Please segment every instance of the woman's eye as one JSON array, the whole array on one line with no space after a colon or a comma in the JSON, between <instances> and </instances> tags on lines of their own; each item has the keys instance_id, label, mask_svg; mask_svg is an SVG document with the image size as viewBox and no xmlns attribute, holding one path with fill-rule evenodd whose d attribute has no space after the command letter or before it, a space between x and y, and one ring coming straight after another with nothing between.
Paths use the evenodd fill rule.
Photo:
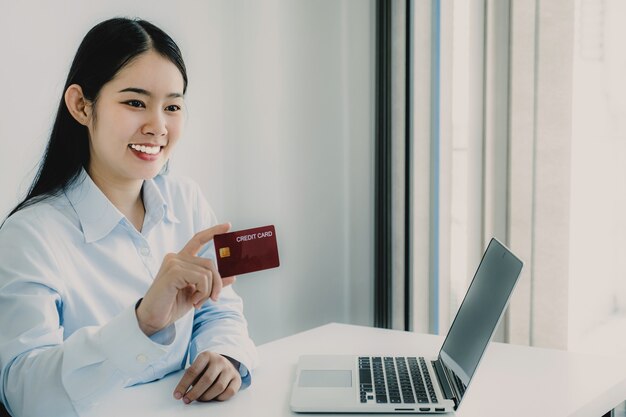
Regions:
<instances>
[{"instance_id":1,"label":"woman's eye","mask_svg":"<svg viewBox=\"0 0 626 417\"><path fill-rule=\"evenodd\" d=\"M178 111L182 108L181 107L177 105L171 105L169 106L168 106L164 109L167 111L173 112Z\"/></svg>"},{"instance_id":2,"label":"woman's eye","mask_svg":"<svg viewBox=\"0 0 626 417\"><path fill-rule=\"evenodd\" d=\"M137 100L130 100L125 103L132 107L140 108L145 107L143 103L141 101Z\"/></svg>"}]
</instances>

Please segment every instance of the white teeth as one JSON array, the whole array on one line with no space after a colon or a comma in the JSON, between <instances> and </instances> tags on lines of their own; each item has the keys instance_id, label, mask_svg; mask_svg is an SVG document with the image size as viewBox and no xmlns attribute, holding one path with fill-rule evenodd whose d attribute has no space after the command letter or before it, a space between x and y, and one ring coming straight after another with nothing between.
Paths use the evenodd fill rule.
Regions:
<instances>
[{"instance_id":1,"label":"white teeth","mask_svg":"<svg viewBox=\"0 0 626 417\"><path fill-rule=\"evenodd\" d=\"M160 146L149 146L132 144L131 143L130 147L135 150L138 151L148 154L152 154L153 155L159 153L160 149Z\"/></svg>"}]
</instances>

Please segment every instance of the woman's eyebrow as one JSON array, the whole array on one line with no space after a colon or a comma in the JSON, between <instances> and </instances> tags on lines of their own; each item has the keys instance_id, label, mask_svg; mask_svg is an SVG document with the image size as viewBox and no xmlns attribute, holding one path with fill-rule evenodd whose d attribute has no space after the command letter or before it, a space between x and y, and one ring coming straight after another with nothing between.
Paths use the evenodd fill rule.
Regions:
<instances>
[{"instance_id":1,"label":"woman's eyebrow","mask_svg":"<svg viewBox=\"0 0 626 417\"><path fill-rule=\"evenodd\" d=\"M128 92L132 92L150 97L153 95L148 91L144 89L140 88L133 87L129 87L119 91L119 93ZM180 93L171 93L167 95L167 98L177 98L182 97L184 96Z\"/></svg>"}]
</instances>

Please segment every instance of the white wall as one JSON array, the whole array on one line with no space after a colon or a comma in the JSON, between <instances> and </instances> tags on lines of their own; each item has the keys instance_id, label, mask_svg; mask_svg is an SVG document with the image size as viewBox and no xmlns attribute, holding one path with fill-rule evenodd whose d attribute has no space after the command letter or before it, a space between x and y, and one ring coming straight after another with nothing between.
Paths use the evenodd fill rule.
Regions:
<instances>
[{"instance_id":1,"label":"white wall","mask_svg":"<svg viewBox=\"0 0 626 417\"><path fill-rule=\"evenodd\" d=\"M0 105L0 140L6 150L0 153L0 213L6 214L31 183L34 168L43 151L71 60L82 37L95 23L113 16L138 16L152 21L174 37L184 53L190 80L186 101L190 113L185 135L172 161L172 171L196 179L221 219L231 221L236 229L275 223L282 263L281 268L240 277L235 288L244 298L252 336L259 343L331 321L370 324L372 315L373 247L373 7L371 1L241 0L172 2L141 0L129 4L120 0L96 3L64 0L52 2L3 2L0 17L0 43L2 51L0 81L5 98Z\"/></svg>"},{"instance_id":2,"label":"white wall","mask_svg":"<svg viewBox=\"0 0 626 417\"><path fill-rule=\"evenodd\" d=\"M367 288L371 281L372 193L371 156L372 148L371 103L370 6L363 2L340 2L280 1L235 1L224 5L223 35L224 125L224 216L241 228L270 223L276 224L282 263L280 271L270 271L239 279L239 290L248 303L249 319L253 329L264 329L264 335L272 338L330 321L352 321L350 287ZM370 291L359 291L355 302L371 303ZM358 322L369 322L366 309L357 311Z\"/></svg>"}]
</instances>

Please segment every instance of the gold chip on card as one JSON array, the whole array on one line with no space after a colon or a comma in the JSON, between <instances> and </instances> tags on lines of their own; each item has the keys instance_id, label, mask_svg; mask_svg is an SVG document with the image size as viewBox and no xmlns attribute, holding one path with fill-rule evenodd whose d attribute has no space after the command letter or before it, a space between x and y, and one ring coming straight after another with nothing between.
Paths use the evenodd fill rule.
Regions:
<instances>
[{"instance_id":1,"label":"gold chip on card","mask_svg":"<svg viewBox=\"0 0 626 417\"><path fill-rule=\"evenodd\" d=\"M230 255L230 248L228 247L223 247L219 249L219 254L221 259L222 258L229 257Z\"/></svg>"}]
</instances>

